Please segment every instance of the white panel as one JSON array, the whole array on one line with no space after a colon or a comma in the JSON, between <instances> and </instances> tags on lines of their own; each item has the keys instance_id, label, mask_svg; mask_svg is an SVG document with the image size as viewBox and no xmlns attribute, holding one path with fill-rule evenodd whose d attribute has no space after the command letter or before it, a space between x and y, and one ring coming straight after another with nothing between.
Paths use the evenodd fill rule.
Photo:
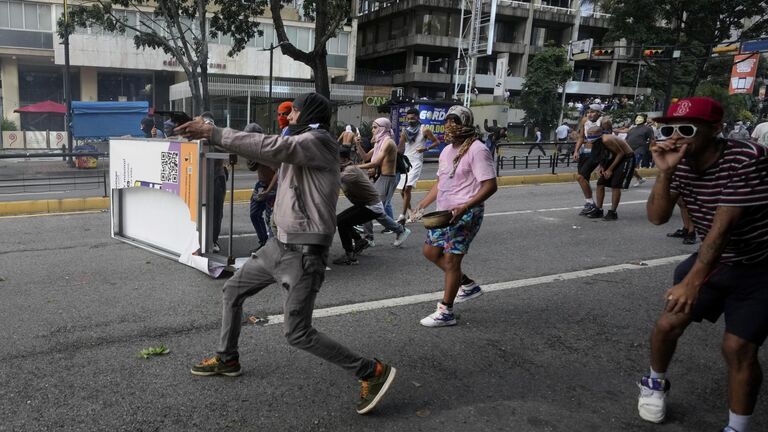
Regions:
<instances>
[{"instance_id":1,"label":"white panel","mask_svg":"<svg viewBox=\"0 0 768 432\"><path fill-rule=\"evenodd\" d=\"M122 209L123 236L142 241L153 246L168 250L180 255L190 239L197 237L195 224L191 220L191 216L188 208L181 198L174 194L166 191L141 187L122 189L123 198Z\"/></svg>"}]
</instances>

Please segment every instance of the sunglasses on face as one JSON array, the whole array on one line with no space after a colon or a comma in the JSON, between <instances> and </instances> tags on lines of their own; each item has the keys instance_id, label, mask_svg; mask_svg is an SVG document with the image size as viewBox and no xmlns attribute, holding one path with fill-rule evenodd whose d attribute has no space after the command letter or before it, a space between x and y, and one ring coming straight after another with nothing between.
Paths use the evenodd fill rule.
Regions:
<instances>
[{"instance_id":1,"label":"sunglasses on face","mask_svg":"<svg viewBox=\"0 0 768 432\"><path fill-rule=\"evenodd\" d=\"M659 132L662 137L666 139L672 137L675 132L680 136L684 138L691 138L696 135L697 130L697 126L690 124L677 124L675 125L663 125L659 127Z\"/></svg>"}]
</instances>

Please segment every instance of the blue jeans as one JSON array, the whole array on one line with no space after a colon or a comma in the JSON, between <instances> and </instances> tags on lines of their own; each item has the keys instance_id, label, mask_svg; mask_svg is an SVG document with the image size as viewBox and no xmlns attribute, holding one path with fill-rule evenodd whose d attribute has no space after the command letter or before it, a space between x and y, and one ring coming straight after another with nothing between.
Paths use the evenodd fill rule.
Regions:
<instances>
[{"instance_id":1,"label":"blue jeans","mask_svg":"<svg viewBox=\"0 0 768 432\"><path fill-rule=\"evenodd\" d=\"M267 187L260 181L256 183L250 202L250 218L256 232L260 244L263 245L267 242L268 238L273 237L270 227L270 222L272 215L275 199L275 193L270 193L261 201L256 200L256 194Z\"/></svg>"}]
</instances>

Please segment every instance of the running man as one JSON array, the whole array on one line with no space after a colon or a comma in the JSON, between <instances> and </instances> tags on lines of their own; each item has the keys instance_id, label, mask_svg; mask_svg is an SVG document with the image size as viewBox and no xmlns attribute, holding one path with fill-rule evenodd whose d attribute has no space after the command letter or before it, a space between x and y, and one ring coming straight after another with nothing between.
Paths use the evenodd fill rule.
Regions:
<instances>
[{"instance_id":1,"label":"running man","mask_svg":"<svg viewBox=\"0 0 768 432\"><path fill-rule=\"evenodd\" d=\"M419 118L420 112L415 108L410 108L406 114L406 119L407 125L401 133L399 151L401 151L407 156L411 163L411 168L406 176L401 179L398 184L397 189L402 190L403 202L403 210L397 220L398 223L404 224L410 220L412 190L417 181L420 179L424 157L423 153L436 147L440 144L438 140L430 129L420 124ZM431 142L429 146L426 145L427 141Z\"/></svg>"},{"instance_id":2,"label":"running man","mask_svg":"<svg viewBox=\"0 0 768 432\"><path fill-rule=\"evenodd\" d=\"M447 113L445 127L445 139L448 144L441 152L437 174L438 180L427 195L417 206L417 214L421 214L426 207L436 200L438 210L450 210L452 214L451 225L445 228L429 229L422 254L444 272L444 296L434 313L421 320L421 324L428 327L452 326L457 324L453 310L453 302L463 302L482 295L481 287L462 272L461 264L469 249L470 244L479 230L483 219L485 201L497 191L497 183L491 153L475 132L472 112L464 106L452 106Z\"/></svg>"},{"instance_id":3,"label":"running man","mask_svg":"<svg viewBox=\"0 0 768 432\"><path fill-rule=\"evenodd\" d=\"M658 423L665 419L667 398L670 387L668 369L678 342L689 324L705 319L714 322L724 313L725 331L721 348L728 369L729 421L723 432L747 432L762 381L758 352L768 333L768 185L768 149L760 145L742 141L718 139L723 113L721 105L711 98L693 97L680 100L670 107L666 116L659 119L661 137L652 150L658 174L647 203L648 220L657 225L667 223L680 197L688 209L697 233L703 239L699 250L676 267L673 286L664 293L666 304L652 332L650 373L640 379L639 416L648 421Z\"/></svg>"}]
</instances>

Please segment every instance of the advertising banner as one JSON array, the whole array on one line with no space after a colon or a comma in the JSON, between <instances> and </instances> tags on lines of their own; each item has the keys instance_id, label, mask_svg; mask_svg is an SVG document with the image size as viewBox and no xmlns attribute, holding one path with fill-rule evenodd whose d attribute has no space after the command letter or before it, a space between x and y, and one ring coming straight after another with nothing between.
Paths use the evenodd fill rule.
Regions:
<instances>
[{"instance_id":1,"label":"advertising banner","mask_svg":"<svg viewBox=\"0 0 768 432\"><path fill-rule=\"evenodd\" d=\"M432 103L423 103L425 104L405 105L401 105L391 112L395 118L391 119L398 142L401 129L406 126L406 114L409 109L413 107L417 108L420 112L419 117L421 124L429 128L440 142L437 152L441 151L444 145L444 135L445 131L444 127L445 121L445 117L451 104L445 103L436 104Z\"/></svg>"},{"instance_id":2,"label":"advertising banner","mask_svg":"<svg viewBox=\"0 0 768 432\"><path fill-rule=\"evenodd\" d=\"M753 92L759 59L759 55L752 54L746 55L738 55L734 56L734 61L729 88L729 94L750 94Z\"/></svg>"},{"instance_id":3,"label":"advertising banner","mask_svg":"<svg viewBox=\"0 0 768 432\"><path fill-rule=\"evenodd\" d=\"M508 58L508 54L500 54L497 59L494 89L493 96L504 96L505 89L504 84L506 76Z\"/></svg>"}]
</instances>

